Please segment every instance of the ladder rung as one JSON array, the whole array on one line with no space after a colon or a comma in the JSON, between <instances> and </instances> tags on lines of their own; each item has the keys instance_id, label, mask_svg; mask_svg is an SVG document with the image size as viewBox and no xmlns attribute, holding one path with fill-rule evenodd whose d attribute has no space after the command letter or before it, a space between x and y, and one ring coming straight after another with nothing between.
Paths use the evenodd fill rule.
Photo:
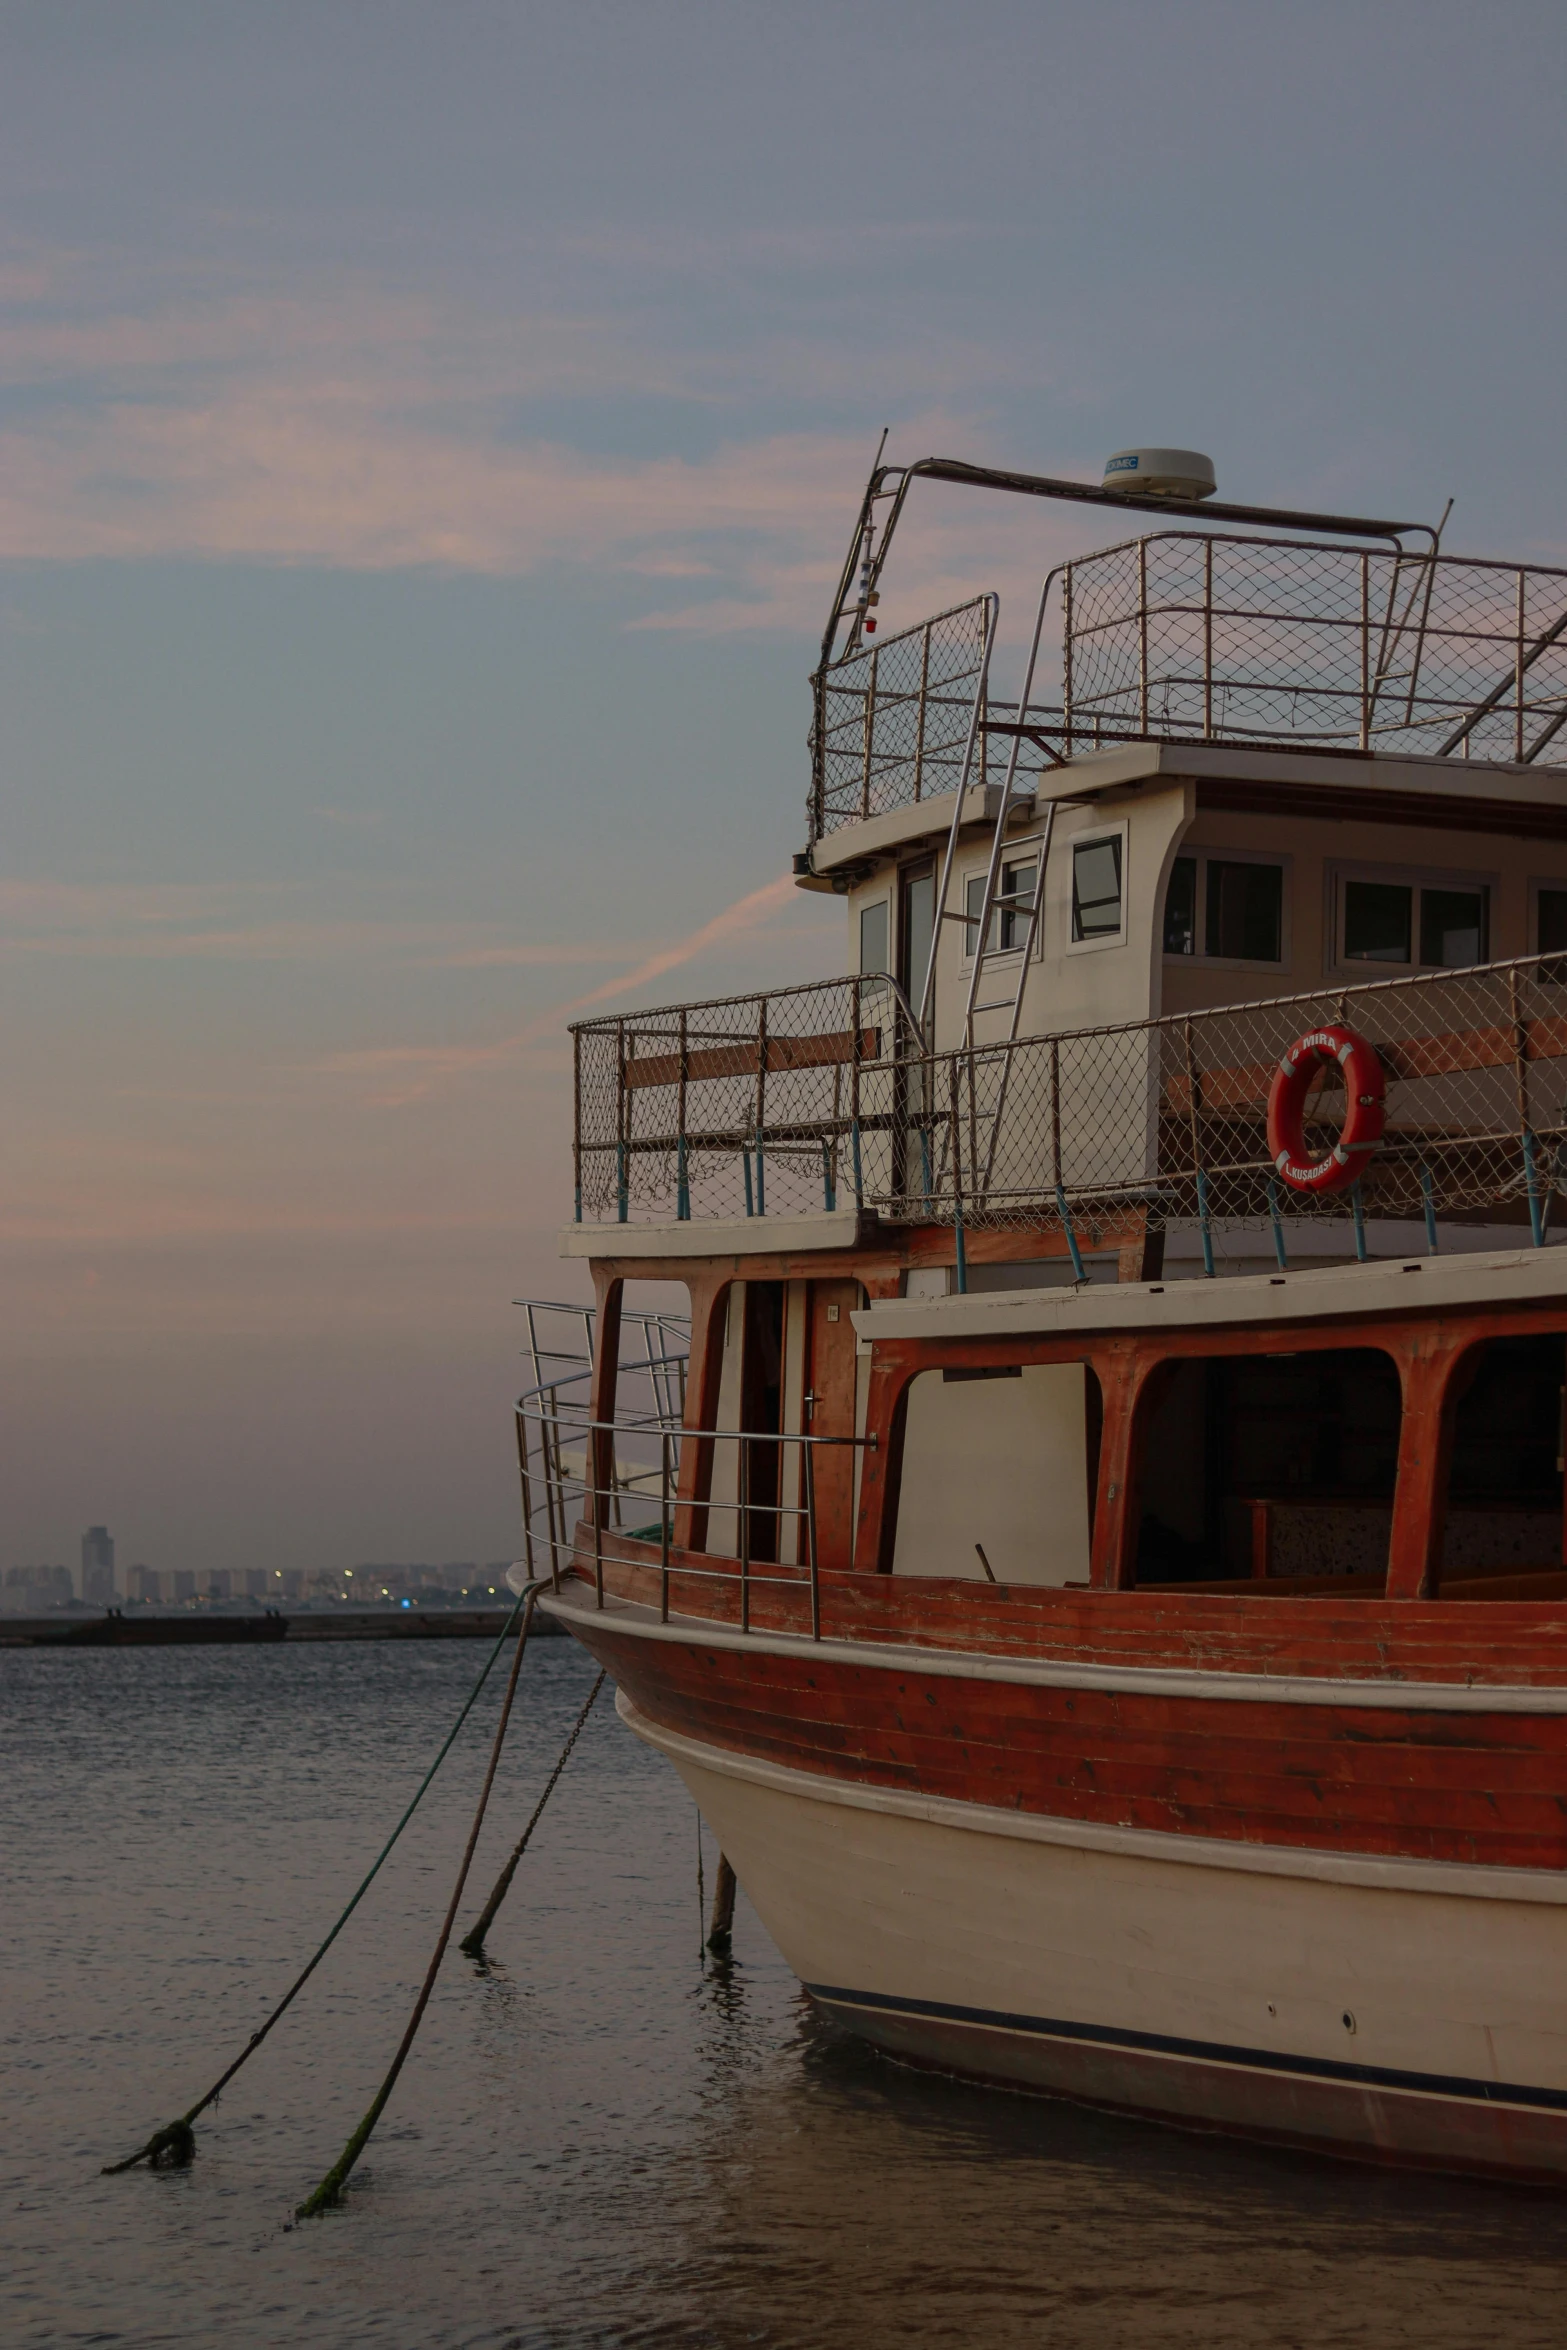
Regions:
<instances>
[{"instance_id":1,"label":"ladder rung","mask_svg":"<svg viewBox=\"0 0 1567 2350\"><path fill-rule=\"evenodd\" d=\"M987 1003L976 1004L973 1008L974 1015L993 1010L1008 1009L1012 1008L1012 999L998 999Z\"/></svg>"}]
</instances>

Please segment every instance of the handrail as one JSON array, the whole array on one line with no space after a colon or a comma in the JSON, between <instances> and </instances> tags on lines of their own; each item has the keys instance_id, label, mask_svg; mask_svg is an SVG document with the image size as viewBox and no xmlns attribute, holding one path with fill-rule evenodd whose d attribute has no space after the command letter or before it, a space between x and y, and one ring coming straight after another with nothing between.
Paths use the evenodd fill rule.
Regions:
<instances>
[{"instance_id":1,"label":"handrail","mask_svg":"<svg viewBox=\"0 0 1567 2350\"><path fill-rule=\"evenodd\" d=\"M675 1087L657 1057L643 1060L652 1080L632 1091L609 1023L585 1026L577 1149L588 1213L617 1199L621 1222L666 1202L680 1169L680 1217L737 1214L737 1177L744 1172L746 1215L800 1214L851 1196L857 1212L898 1223L1020 1222L1058 1229L1080 1205L1186 1220L1280 1225L1280 1215L1349 1216L1349 1198L1277 1194L1263 1135L1272 1067L1298 1032L1332 1020L1360 1027L1377 1047L1391 1081L1386 1139L1364 1178L1363 1212L1417 1218L1531 1201L1533 1229L1567 1162L1567 957L1550 953L1456 970L1429 971L981 1044L931 1047L882 983L863 975L743 999L722 1069ZM636 1016L672 1027L711 1006ZM760 1116L758 1077L765 1059L769 1077Z\"/></svg>"},{"instance_id":2,"label":"handrail","mask_svg":"<svg viewBox=\"0 0 1567 2350\"><path fill-rule=\"evenodd\" d=\"M617 1437L659 1437L658 1492L662 1621L668 1622L672 1522L681 1445L688 1439L704 1446L729 1442L738 1445L735 1509L737 1524L741 1630L750 1630L750 1595L753 1584L799 1586L800 1576L758 1574L752 1560L752 1519L759 1516L776 1521L780 1540L785 1521L793 1520L804 1533L813 1638L821 1638L820 1574L814 1460L819 1449L876 1450L875 1435L819 1435L811 1431L694 1429L656 1412L619 1411L607 1419L560 1404L559 1389L591 1377L591 1365L525 1392L516 1403L524 1486L524 1529L529 1573L533 1573L533 1516L541 1505L546 1513L553 1588L560 1591L560 1548L574 1560L578 1555L578 1532L567 1532L566 1504L591 1502L596 1605L604 1606L603 1538L607 1515L635 1480L618 1477ZM778 1447L780 1496L785 1446L799 1447L802 1500L794 1503L753 1498L751 1448L757 1444ZM531 1502L526 1428L538 1428L546 1484L543 1505ZM561 1429L584 1440L584 1475L567 1472L560 1441ZM610 1483L602 1484L597 1473L595 1436L610 1435ZM736 1580L730 1570L682 1565L679 1572L709 1579ZM655 1474L651 1463L639 1476ZM622 1539L647 1539L636 1532Z\"/></svg>"}]
</instances>

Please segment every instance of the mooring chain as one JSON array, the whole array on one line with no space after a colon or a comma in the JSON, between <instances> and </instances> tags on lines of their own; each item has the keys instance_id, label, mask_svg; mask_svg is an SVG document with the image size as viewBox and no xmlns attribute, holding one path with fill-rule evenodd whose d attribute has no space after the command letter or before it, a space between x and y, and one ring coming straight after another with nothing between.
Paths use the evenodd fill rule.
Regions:
<instances>
[{"instance_id":1,"label":"mooring chain","mask_svg":"<svg viewBox=\"0 0 1567 2350\"><path fill-rule=\"evenodd\" d=\"M607 1677L605 1671L601 1669L569 1735L522 1835L505 1865L478 1920L458 1947L466 1956L481 1956L486 1934L506 1896L517 1868L541 1816L579 1738Z\"/></svg>"},{"instance_id":2,"label":"mooring chain","mask_svg":"<svg viewBox=\"0 0 1567 2350\"><path fill-rule=\"evenodd\" d=\"M201 2098L181 2116L158 2130L129 2158L103 2167L105 2175L116 2175L145 2162L160 2168L182 2167L192 2159L195 2147L194 2122L211 2106L280 2020L328 1952L369 1889L423 1799L479 1697L529 1598L526 1590L518 1598L452 1726L425 1775L374 1862L319 1946L271 2013L252 2034L243 2049Z\"/></svg>"}]
</instances>

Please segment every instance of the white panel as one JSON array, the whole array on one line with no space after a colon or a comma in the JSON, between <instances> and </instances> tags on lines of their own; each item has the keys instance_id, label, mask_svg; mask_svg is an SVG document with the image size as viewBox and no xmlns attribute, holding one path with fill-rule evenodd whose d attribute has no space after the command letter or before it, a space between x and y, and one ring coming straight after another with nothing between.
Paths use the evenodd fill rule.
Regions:
<instances>
[{"instance_id":1,"label":"white panel","mask_svg":"<svg viewBox=\"0 0 1567 2350\"><path fill-rule=\"evenodd\" d=\"M1059 1584L1087 1578L1089 1554L1084 1366L1026 1366L1019 1377L948 1381L939 1370L918 1375L909 1393L894 1572L903 1574L984 1579L974 1545L981 1542L999 1582Z\"/></svg>"}]
</instances>

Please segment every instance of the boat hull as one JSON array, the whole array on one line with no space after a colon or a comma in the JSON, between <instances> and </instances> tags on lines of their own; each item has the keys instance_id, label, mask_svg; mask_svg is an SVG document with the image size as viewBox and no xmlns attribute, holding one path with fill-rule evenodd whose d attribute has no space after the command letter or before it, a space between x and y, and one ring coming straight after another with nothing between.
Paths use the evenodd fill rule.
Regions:
<instances>
[{"instance_id":1,"label":"boat hull","mask_svg":"<svg viewBox=\"0 0 1567 2350\"><path fill-rule=\"evenodd\" d=\"M825 2011L897 2057L1010 2086L1374 2159L1553 2180L1567 2179L1567 1883L1553 1873L1359 1857L1104 1829L838 1780L716 1746L660 1725L622 1694L621 1716L678 1769L786 1960Z\"/></svg>"}]
</instances>

